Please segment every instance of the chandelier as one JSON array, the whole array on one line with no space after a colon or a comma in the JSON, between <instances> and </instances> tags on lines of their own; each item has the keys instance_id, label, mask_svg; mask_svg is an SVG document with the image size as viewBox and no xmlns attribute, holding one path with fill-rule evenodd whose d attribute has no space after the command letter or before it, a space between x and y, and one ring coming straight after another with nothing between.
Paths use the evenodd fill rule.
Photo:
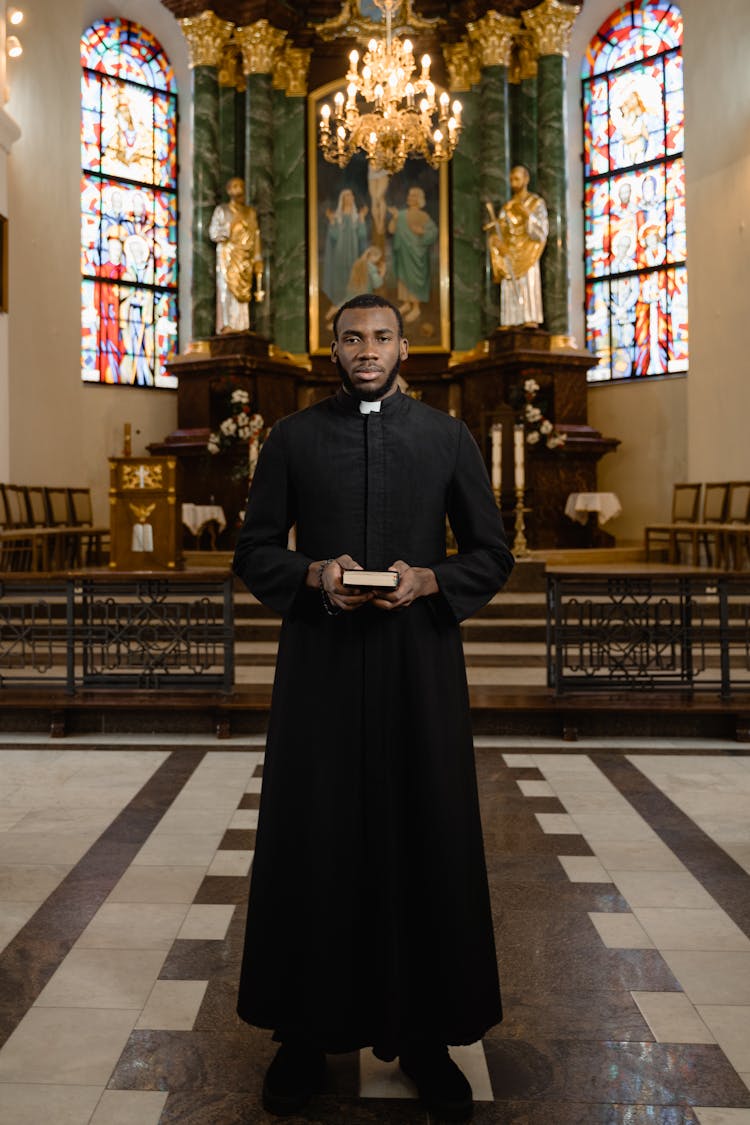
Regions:
<instances>
[{"instance_id":1,"label":"chandelier","mask_svg":"<svg viewBox=\"0 0 750 1125\"><path fill-rule=\"evenodd\" d=\"M319 140L324 159L341 167L347 165L356 151L363 150L371 168L393 174L402 169L408 156L422 156L432 168L451 159L461 132L461 105L459 101L450 102L450 95L444 91L439 93L430 78L430 57L426 53L421 60L421 72L417 78L412 77L417 69L411 41L392 36L392 13L400 7L401 0L373 0L386 17L386 39L371 39L359 70L359 52L353 49L349 56L349 70L346 76L346 95L340 91L333 98L333 110L329 104L322 105Z\"/></svg>"}]
</instances>

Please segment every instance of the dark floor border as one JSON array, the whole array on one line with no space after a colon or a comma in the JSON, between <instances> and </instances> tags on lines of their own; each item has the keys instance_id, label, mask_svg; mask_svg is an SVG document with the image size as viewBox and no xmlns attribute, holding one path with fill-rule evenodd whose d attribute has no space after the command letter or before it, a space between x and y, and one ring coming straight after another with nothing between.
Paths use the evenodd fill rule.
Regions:
<instances>
[{"instance_id":1,"label":"dark floor border","mask_svg":"<svg viewBox=\"0 0 750 1125\"><path fill-rule=\"evenodd\" d=\"M119 814L0 954L0 1047L5 1043L133 860L135 856L205 756L205 751L191 749L174 750Z\"/></svg>"},{"instance_id":2,"label":"dark floor border","mask_svg":"<svg viewBox=\"0 0 750 1125\"><path fill-rule=\"evenodd\" d=\"M744 933L750 938L750 875L638 768L623 755L608 753L591 754L591 759L602 771L684 865L701 883L718 904Z\"/></svg>"}]
</instances>

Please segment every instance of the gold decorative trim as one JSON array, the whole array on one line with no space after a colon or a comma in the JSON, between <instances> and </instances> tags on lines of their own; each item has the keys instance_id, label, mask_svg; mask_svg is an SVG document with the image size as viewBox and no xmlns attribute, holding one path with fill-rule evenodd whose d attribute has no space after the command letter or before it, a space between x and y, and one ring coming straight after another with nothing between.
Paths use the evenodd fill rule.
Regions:
<instances>
[{"instance_id":1,"label":"gold decorative trim","mask_svg":"<svg viewBox=\"0 0 750 1125\"><path fill-rule=\"evenodd\" d=\"M306 97L307 93L309 67L312 49L294 47L287 45L275 56L273 67L273 87L284 91L288 97Z\"/></svg>"},{"instance_id":2,"label":"gold decorative trim","mask_svg":"<svg viewBox=\"0 0 750 1125\"><path fill-rule=\"evenodd\" d=\"M269 345L269 358L279 361L287 362L309 371L313 368L307 353L292 353L281 349L271 342Z\"/></svg>"},{"instance_id":3,"label":"gold decorative trim","mask_svg":"<svg viewBox=\"0 0 750 1125\"><path fill-rule=\"evenodd\" d=\"M474 43L483 67L501 65L509 68L514 38L521 29L521 21L515 18L501 15L496 10L489 10L482 19L467 24L468 34Z\"/></svg>"},{"instance_id":4,"label":"gold decorative trim","mask_svg":"<svg viewBox=\"0 0 750 1125\"><path fill-rule=\"evenodd\" d=\"M538 56L535 37L530 31L524 29L516 38L514 42L510 68L508 77L509 83L518 84L523 81L536 78L538 74Z\"/></svg>"},{"instance_id":5,"label":"gold decorative trim","mask_svg":"<svg viewBox=\"0 0 750 1125\"><path fill-rule=\"evenodd\" d=\"M163 485L163 466L159 464L140 463L142 464L122 465L121 488L125 490L148 490L161 489Z\"/></svg>"},{"instance_id":6,"label":"gold decorative trim","mask_svg":"<svg viewBox=\"0 0 750 1125\"><path fill-rule=\"evenodd\" d=\"M564 57L568 56L572 27L581 7L562 3L558 0L544 0L539 6L522 12L522 18L525 25L534 35L539 56L558 55Z\"/></svg>"},{"instance_id":7,"label":"gold decorative trim","mask_svg":"<svg viewBox=\"0 0 750 1125\"><path fill-rule=\"evenodd\" d=\"M374 35L383 34L385 30L385 21L374 21L362 16L357 0L345 0L339 15L320 23L313 23L309 25L320 39L328 41L344 37L355 37L366 42ZM445 21L441 17L427 18L419 16L413 9L412 0L402 0L401 4L394 10L394 21L392 32L395 37L420 31L437 30L444 25ZM401 17L401 23L396 22L396 13Z\"/></svg>"},{"instance_id":8,"label":"gold decorative trim","mask_svg":"<svg viewBox=\"0 0 750 1125\"><path fill-rule=\"evenodd\" d=\"M454 44L445 44L442 49L448 75L448 86L453 93L468 92L481 81L481 62L471 43L466 40L462 40Z\"/></svg>"},{"instance_id":9,"label":"gold decorative trim","mask_svg":"<svg viewBox=\"0 0 750 1125\"><path fill-rule=\"evenodd\" d=\"M244 91L245 85L244 75L242 69L242 58L239 46L233 38L224 46L219 66L218 81L220 86Z\"/></svg>"},{"instance_id":10,"label":"gold decorative trim","mask_svg":"<svg viewBox=\"0 0 750 1125\"><path fill-rule=\"evenodd\" d=\"M453 367L464 363L483 358L489 354L489 344L488 340L484 339L478 342L472 349L452 352L449 361L449 367Z\"/></svg>"},{"instance_id":11,"label":"gold decorative trim","mask_svg":"<svg viewBox=\"0 0 750 1125\"><path fill-rule=\"evenodd\" d=\"M571 335L558 334L551 336L549 344L550 350L578 350L578 345L575 337Z\"/></svg>"},{"instance_id":12,"label":"gold decorative trim","mask_svg":"<svg viewBox=\"0 0 750 1125\"><path fill-rule=\"evenodd\" d=\"M231 22L219 18L212 11L206 10L198 16L182 18L179 23L189 47L189 67L206 66L218 67L221 63L223 50L232 33L234 26Z\"/></svg>"},{"instance_id":13,"label":"gold decorative trim","mask_svg":"<svg viewBox=\"0 0 750 1125\"><path fill-rule=\"evenodd\" d=\"M275 58L283 43L287 33L274 27L264 18L253 24L235 29L235 38L242 51L243 71L245 75L256 74L272 74Z\"/></svg>"},{"instance_id":14,"label":"gold decorative trim","mask_svg":"<svg viewBox=\"0 0 750 1125\"><path fill-rule=\"evenodd\" d=\"M190 342L186 347L184 355L204 355L211 356L211 346L209 340L199 339Z\"/></svg>"}]
</instances>

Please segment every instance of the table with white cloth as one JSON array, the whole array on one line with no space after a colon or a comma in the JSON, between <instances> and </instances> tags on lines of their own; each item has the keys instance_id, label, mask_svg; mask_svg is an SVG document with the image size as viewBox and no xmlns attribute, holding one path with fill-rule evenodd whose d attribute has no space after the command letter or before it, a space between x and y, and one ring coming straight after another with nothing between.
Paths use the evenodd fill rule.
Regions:
<instances>
[{"instance_id":1,"label":"table with white cloth","mask_svg":"<svg viewBox=\"0 0 750 1125\"><path fill-rule=\"evenodd\" d=\"M222 532L226 526L226 520L223 508L218 505L204 505L189 503L183 503L181 507L181 516L182 522L194 536L197 548L200 542L200 538L204 531L208 532L211 550L216 549L216 536Z\"/></svg>"},{"instance_id":2,"label":"table with white cloth","mask_svg":"<svg viewBox=\"0 0 750 1125\"><path fill-rule=\"evenodd\" d=\"M600 526L609 520L620 515L622 511L622 506L616 494L612 492L573 492L568 495L565 507L565 515L572 520L583 524L587 523L592 513L596 514Z\"/></svg>"}]
</instances>

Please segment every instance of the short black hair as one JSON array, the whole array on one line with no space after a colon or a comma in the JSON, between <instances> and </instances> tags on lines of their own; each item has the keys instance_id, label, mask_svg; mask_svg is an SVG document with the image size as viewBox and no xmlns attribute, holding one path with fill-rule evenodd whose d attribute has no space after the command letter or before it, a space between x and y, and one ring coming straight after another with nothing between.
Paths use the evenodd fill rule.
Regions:
<instances>
[{"instance_id":1,"label":"short black hair","mask_svg":"<svg viewBox=\"0 0 750 1125\"><path fill-rule=\"evenodd\" d=\"M392 310L396 316L400 338L404 338L404 327L402 315L397 306L387 299L375 293L358 294L342 304L336 313L333 322L333 330L334 338L338 340L338 324L341 314L348 309L367 308L387 308Z\"/></svg>"}]
</instances>

